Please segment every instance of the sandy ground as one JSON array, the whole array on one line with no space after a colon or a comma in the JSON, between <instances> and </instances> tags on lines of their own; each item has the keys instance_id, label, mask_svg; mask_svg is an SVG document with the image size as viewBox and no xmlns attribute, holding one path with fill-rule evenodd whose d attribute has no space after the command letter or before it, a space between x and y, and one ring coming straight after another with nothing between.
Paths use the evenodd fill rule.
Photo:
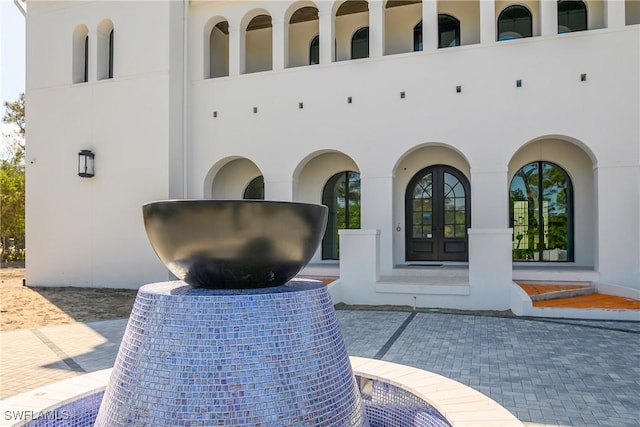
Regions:
<instances>
[{"instance_id":1,"label":"sandy ground","mask_svg":"<svg viewBox=\"0 0 640 427\"><path fill-rule=\"evenodd\" d=\"M131 310L137 291L133 290L94 288L58 287L36 288L26 287L22 285L25 273L24 268L2 268L0 272L0 330L4 331L35 327L127 317Z\"/></svg>"}]
</instances>

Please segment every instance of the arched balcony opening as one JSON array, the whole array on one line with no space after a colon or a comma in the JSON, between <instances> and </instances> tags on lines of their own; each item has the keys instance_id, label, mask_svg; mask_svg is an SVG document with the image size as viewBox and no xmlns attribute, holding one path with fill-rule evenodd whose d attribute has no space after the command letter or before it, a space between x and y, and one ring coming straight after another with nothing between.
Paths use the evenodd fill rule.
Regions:
<instances>
[{"instance_id":1,"label":"arched balcony opening","mask_svg":"<svg viewBox=\"0 0 640 427\"><path fill-rule=\"evenodd\" d=\"M384 50L385 54L395 54L421 50L422 35L420 32L420 48L416 50L415 30L417 22L421 22L422 16L422 1L418 0L408 0L404 1L398 0L388 0L385 6L385 16L384 20L385 24L385 46Z\"/></svg>"},{"instance_id":2,"label":"arched balcony opening","mask_svg":"<svg viewBox=\"0 0 640 427\"><path fill-rule=\"evenodd\" d=\"M264 71L268 71L272 69L272 39L273 37L271 16L264 14L253 17L247 26L245 34L245 73L250 73Z\"/></svg>"},{"instance_id":3,"label":"arched balcony opening","mask_svg":"<svg viewBox=\"0 0 640 427\"><path fill-rule=\"evenodd\" d=\"M437 2L438 22L438 47L441 48L476 44L480 43L480 0L461 1L453 0L440 0Z\"/></svg>"},{"instance_id":4,"label":"arched balcony opening","mask_svg":"<svg viewBox=\"0 0 640 427\"><path fill-rule=\"evenodd\" d=\"M319 64L319 23L318 8L308 6L300 8L293 13L289 21L288 32L289 30L288 57L288 67L295 67L307 65Z\"/></svg>"},{"instance_id":5,"label":"arched balcony opening","mask_svg":"<svg viewBox=\"0 0 640 427\"><path fill-rule=\"evenodd\" d=\"M635 25L640 24L640 1L634 0L625 0L625 25Z\"/></svg>"},{"instance_id":6,"label":"arched balcony opening","mask_svg":"<svg viewBox=\"0 0 640 427\"><path fill-rule=\"evenodd\" d=\"M532 28L532 15L527 7L520 5L512 5L507 7L499 14L497 22L497 40L499 41L515 39L528 37L532 37L533 33Z\"/></svg>"},{"instance_id":7,"label":"arched balcony opening","mask_svg":"<svg viewBox=\"0 0 640 427\"><path fill-rule=\"evenodd\" d=\"M205 73L205 78L212 78L228 76L229 74L229 25L227 21L223 21L216 24L211 30L208 37L208 54L207 69Z\"/></svg>"},{"instance_id":8,"label":"arched balcony opening","mask_svg":"<svg viewBox=\"0 0 640 427\"><path fill-rule=\"evenodd\" d=\"M368 37L369 15L368 2L360 0L348 0L341 4L336 13L335 21L336 53L336 61L341 61L353 59L352 42L357 31L362 30L365 26L367 29L367 57L368 55ZM365 33L358 34L358 46L361 47L362 39Z\"/></svg>"}]
</instances>

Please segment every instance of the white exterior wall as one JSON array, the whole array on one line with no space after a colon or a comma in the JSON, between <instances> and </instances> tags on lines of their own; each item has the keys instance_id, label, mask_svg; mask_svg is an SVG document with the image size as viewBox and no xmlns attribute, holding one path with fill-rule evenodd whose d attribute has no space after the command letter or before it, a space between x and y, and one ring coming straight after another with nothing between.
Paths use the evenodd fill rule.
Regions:
<instances>
[{"instance_id":1,"label":"white exterior wall","mask_svg":"<svg viewBox=\"0 0 640 427\"><path fill-rule=\"evenodd\" d=\"M31 286L56 286L137 287L152 279L166 279L168 274L147 243L142 220L141 205L148 201L170 197L170 136L176 120L170 118L170 52L168 48L170 20L170 3L129 2L125 8L116 3L66 3L57 7L50 3L30 2L27 26L27 118L29 122L27 158L27 229L27 283ZM97 26L104 19L110 19L114 25L115 50L114 79L97 80L96 57ZM79 23L89 27L89 79L87 83L71 84L71 38L73 30ZM78 153L83 148L95 152L95 178L80 178L77 174Z\"/></svg>"},{"instance_id":2,"label":"white exterior wall","mask_svg":"<svg viewBox=\"0 0 640 427\"><path fill-rule=\"evenodd\" d=\"M370 12L336 18L337 61L307 67L309 41L318 32L326 40L328 3L319 1L320 20L290 26L283 21L296 9L286 2L249 2L193 2L189 3L187 67L182 67L182 1L129 3L105 2L30 5L28 25L28 159L38 159L27 167L28 279L29 285L135 286L167 275L145 240L139 206L149 200L172 197L240 197L249 181L262 173L267 199L319 202L327 179L340 170L355 170L361 174L362 228L372 231L379 241L377 274L390 275L405 261L404 196L407 184L417 171L439 163L457 168L470 180L473 245L470 256L481 252L484 238L491 247L502 247L508 225L508 187L513 174L528 161L547 160L561 165L571 177L574 188L575 262L555 265L593 268L604 282L640 289L640 241L627 236L640 236L638 196L640 188L639 26L627 26L501 42L480 37L488 32L486 14L497 13L508 4L497 0L487 13L479 1L441 1L426 13L449 13L461 21L462 47L412 52L413 27L422 17L424 4L385 9L385 19L369 23ZM70 48L73 28L85 23L91 39L103 18L112 20L116 36L115 78L96 82L95 47L91 48L89 83L72 85ZM229 77L206 78L209 35L214 24L229 21ZM351 36L357 28L385 24L385 56L349 61ZM77 151L87 148L96 152L96 177L84 180L76 176ZM271 15L274 29L241 33L254 15L264 13ZM546 28L540 1L526 1L534 16L534 35ZM589 2L590 24L605 26L604 2ZM487 272L469 259L470 273L481 287ZM477 299L483 290L471 284L472 305L485 307L490 301ZM510 248L505 247L494 257L502 273ZM51 241L65 244L52 252ZM271 65L275 71L251 72ZM275 67L281 57L287 69ZM245 64L245 40L249 50Z\"/></svg>"}]
</instances>

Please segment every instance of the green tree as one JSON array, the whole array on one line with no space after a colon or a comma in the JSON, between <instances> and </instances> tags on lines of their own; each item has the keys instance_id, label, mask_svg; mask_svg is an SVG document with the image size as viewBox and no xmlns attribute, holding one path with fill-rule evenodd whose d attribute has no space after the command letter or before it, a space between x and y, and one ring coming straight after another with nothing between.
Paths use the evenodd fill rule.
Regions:
<instances>
[{"instance_id":1,"label":"green tree","mask_svg":"<svg viewBox=\"0 0 640 427\"><path fill-rule=\"evenodd\" d=\"M5 114L2 122L16 124L18 128L12 135L2 135L7 144L4 155L0 162L0 261L20 261L25 259L25 173L24 164L25 144L24 140L25 130L25 111L24 94L21 94L18 100L14 102L4 102Z\"/></svg>"}]
</instances>

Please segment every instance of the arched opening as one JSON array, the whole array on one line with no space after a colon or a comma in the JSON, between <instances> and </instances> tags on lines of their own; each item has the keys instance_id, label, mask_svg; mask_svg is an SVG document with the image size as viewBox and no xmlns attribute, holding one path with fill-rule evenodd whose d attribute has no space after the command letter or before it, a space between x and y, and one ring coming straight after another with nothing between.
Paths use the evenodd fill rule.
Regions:
<instances>
[{"instance_id":1,"label":"arched opening","mask_svg":"<svg viewBox=\"0 0 640 427\"><path fill-rule=\"evenodd\" d=\"M245 46L245 73L249 73L272 70L272 20L270 15L262 14L253 18L249 23L246 29Z\"/></svg>"},{"instance_id":2,"label":"arched opening","mask_svg":"<svg viewBox=\"0 0 640 427\"><path fill-rule=\"evenodd\" d=\"M97 36L97 79L101 80L113 78L114 45L114 30L113 23L109 20L104 20L98 25Z\"/></svg>"},{"instance_id":3,"label":"arched opening","mask_svg":"<svg viewBox=\"0 0 640 427\"><path fill-rule=\"evenodd\" d=\"M243 199L264 200L264 176L260 175L249 182L245 189L243 193Z\"/></svg>"},{"instance_id":4,"label":"arched opening","mask_svg":"<svg viewBox=\"0 0 640 427\"><path fill-rule=\"evenodd\" d=\"M88 82L89 66L88 62L89 52L89 44L88 29L86 25L79 25L74 29L72 40L72 49L73 53L72 62L72 83L81 83Z\"/></svg>"},{"instance_id":5,"label":"arched opening","mask_svg":"<svg viewBox=\"0 0 640 427\"><path fill-rule=\"evenodd\" d=\"M234 199L255 198L264 197L264 182L262 173L255 163L248 159L236 157L222 160L211 168L204 182L204 197L216 199Z\"/></svg>"},{"instance_id":6,"label":"arched opening","mask_svg":"<svg viewBox=\"0 0 640 427\"><path fill-rule=\"evenodd\" d=\"M349 60L354 58L353 51L353 41L359 31L367 28L366 34L362 32L358 35L358 49L359 55L362 55L364 51L364 36L366 35L366 54L368 57L368 37L369 17L368 2L363 0L347 0L341 4L336 11L335 20L335 57L337 61ZM367 57L365 56L357 56L358 57Z\"/></svg>"},{"instance_id":7,"label":"arched opening","mask_svg":"<svg viewBox=\"0 0 640 427\"><path fill-rule=\"evenodd\" d=\"M385 5L384 14L384 54L387 55L411 52L416 51L415 46L415 37L413 32L417 23L422 19L422 0L388 0Z\"/></svg>"},{"instance_id":8,"label":"arched opening","mask_svg":"<svg viewBox=\"0 0 640 427\"><path fill-rule=\"evenodd\" d=\"M497 37L498 41L528 37L532 37L532 16L530 11L526 7L519 5L512 5L504 9L500 14L498 18L497 29Z\"/></svg>"},{"instance_id":9,"label":"arched opening","mask_svg":"<svg viewBox=\"0 0 640 427\"><path fill-rule=\"evenodd\" d=\"M405 198L405 229L406 261L468 261L468 245L467 230L470 226L470 188L468 180L462 172L450 166L442 165L434 165L425 168L416 173L410 181L406 189Z\"/></svg>"},{"instance_id":10,"label":"arched opening","mask_svg":"<svg viewBox=\"0 0 640 427\"><path fill-rule=\"evenodd\" d=\"M356 31L352 37L351 44L351 59L369 58L369 27L362 27Z\"/></svg>"},{"instance_id":11,"label":"arched opening","mask_svg":"<svg viewBox=\"0 0 640 427\"><path fill-rule=\"evenodd\" d=\"M322 241L322 259L339 259L339 249L338 230L343 229L360 229L360 173L352 171L342 171L332 176L327 182L324 187L322 195L322 203L329 208L326 231Z\"/></svg>"},{"instance_id":12,"label":"arched opening","mask_svg":"<svg viewBox=\"0 0 640 427\"><path fill-rule=\"evenodd\" d=\"M587 30L588 26L587 8L585 2L578 0L560 0L558 3L558 34Z\"/></svg>"},{"instance_id":13,"label":"arched opening","mask_svg":"<svg viewBox=\"0 0 640 427\"><path fill-rule=\"evenodd\" d=\"M439 48L444 48L449 47L460 46L460 21L453 16L446 14L438 14L438 43Z\"/></svg>"},{"instance_id":14,"label":"arched opening","mask_svg":"<svg viewBox=\"0 0 640 427\"><path fill-rule=\"evenodd\" d=\"M511 181L510 188L510 225L513 229L513 244L512 257L514 261L574 261L573 232L573 187L570 177L564 169L550 161L535 161L525 165L516 172Z\"/></svg>"},{"instance_id":15,"label":"arched opening","mask_svg":"<svg viewBox=\"0 0 640 427\"><path fill-rule=\"evenodd\" d=\"M317 7L307 6L297 9L291 16L288 27L288 55L287 66L292 67L319 64L319 19Z\"/></svg>"},{"instance_id":16,"label":"arched opening","mask_svg":"<svg viewBox=\"0 0 640 427\"><path fill-rule=\"evenodd\" d=\"M625 25L633 25L640 24L640 1L634 0L625 0Z\"/></svg>"},{"instance_id":17,"label":"arched opening","mask_svg":"<svg viewBox=\"0 0 640 427\"><path fill-rule=\"evenodd\" d=\"M227 21L223 21L218 23L212 28L208 38L209 66L209 72L206 78L212 78L228 76L229 74L229 26Z\"/></svg>"}]
</instances>

